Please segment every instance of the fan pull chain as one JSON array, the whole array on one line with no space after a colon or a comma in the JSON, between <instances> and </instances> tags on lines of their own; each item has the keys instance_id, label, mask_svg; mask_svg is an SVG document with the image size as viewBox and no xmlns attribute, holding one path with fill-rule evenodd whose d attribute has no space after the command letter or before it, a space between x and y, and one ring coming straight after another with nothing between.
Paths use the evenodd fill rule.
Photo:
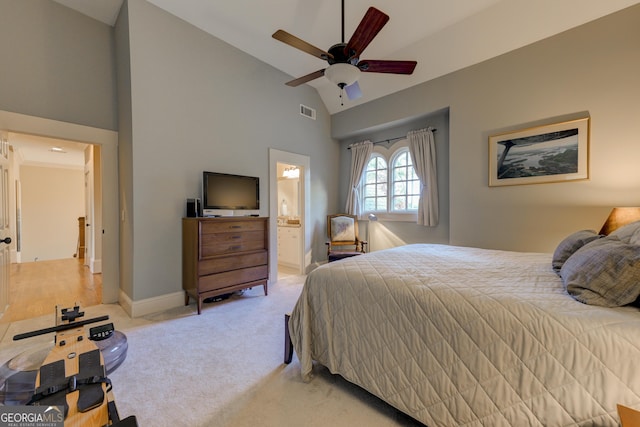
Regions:
<instances>
[{"instance_id":1,"label":"fan pull chain","mask_svg":"<svg viewBox=\"0 0 640 427\"><path fill-rule=\"evenodd\" d=\"M340 98L341 106L344 106L343 100L343 96L344 88L342 87L340 87L340 92L339 96Z\"/></svg>"}]
</instances>

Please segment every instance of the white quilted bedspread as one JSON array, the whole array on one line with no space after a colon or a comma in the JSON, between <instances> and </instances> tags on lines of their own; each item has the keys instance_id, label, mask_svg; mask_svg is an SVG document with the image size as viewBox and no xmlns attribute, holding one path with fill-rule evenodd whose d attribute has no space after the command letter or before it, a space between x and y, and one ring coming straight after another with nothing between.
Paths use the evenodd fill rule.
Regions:
<instances>
[{"instance_id":1,"label":"white quilted bedspread","mask_svg":"<svg viewBox=\"0 0 640 427\"><path fill-rule=\"evenodd\" d=\"M640 310L632 307L612 309L585 305L574 300L563 290L561 281L551 268L551 255L500 251L439 245L408 245L351 258L322 266L309 274L302 293L292 313L290 331L305 381L310 379L314 360L431 427L447 426L615 426L619 424L616 408L617 402L640 409Z\"/></svg>"}]
</instances>

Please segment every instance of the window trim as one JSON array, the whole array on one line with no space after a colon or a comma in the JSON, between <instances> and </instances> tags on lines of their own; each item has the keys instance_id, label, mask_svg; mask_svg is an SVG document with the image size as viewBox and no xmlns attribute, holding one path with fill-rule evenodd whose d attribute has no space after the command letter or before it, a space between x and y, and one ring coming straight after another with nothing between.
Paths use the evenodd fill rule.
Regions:
<instances>
[{"instance_id":1,"label":"window trim","mask_svg":"<svg viewBox=\"0 0 640 427\"><path fill-rule=\"evenodd\" d=\"M390 150L380 145L375 145L371 154L371 157L378 155L382 157L387 164L387 206L386 211L370 211L364 210L364 174L359 185L360 200L357 202L361 203L362 209L359 220L369 220L369 214L374 214L379 221L392 222L392 221L401 222L417 222L418 211L410 211L394 212L390 210L391 197L393 190L392 175L393 169L391 165L401 151L408 150L408 139L403 139L396 142Z\"/></svg>"},{"instance_id":2,"label":"window trim","mask_svg":"<svg viewBox=\"0 0 640 427\"><path fill-rule=\"evenodd\" d=\"M362 208L363 215L371 213L383 212L384 211L367 211L365 210L366 188L367 183L366 182L367 169L365 166L365 170L359 184L359 190L360 198L359 202ZM373 151L367 161L367 165L376 157L380 157L385 163L386 169L386 173L387 195L385 196L387 200L387 206L384 212L388 211L389 195L389 189L388 185L389 181L389 169L388 160L383 154ZM376 195L372 197L374 198L376 203L374 203L377 207L377 199L383 196L378 196L376 191ZM377 180L375 185L376 186L378 185ZM375 170L381 170L380 168Z\"/></svg>"},{"instance_id":3,"label":"window trim","mask_svg":"<svg viewBox=\"0 0 640 427\"><path fill-rule=\"evenodd\" d=\"M415 167L414 169L411 156L408 147L400 147L393 152L390 159L388 171L388 184L390 189L389 194L388 207L387 209L389 213L410 214L417 213L418 209L416 207L415 211L407 209L399 211L392 210L393 200L395 196L395 186L394 173L396 168L395 163L401 155L406 153L413 169L413 172L417 179L418 183L420 183L420 179L415 172ZM408 180L398 181L408 183L415 180L406 179ZM408 194L403 195L408 203ZM409 186L407 186L407 194L409 190ZM411 195L416 195L412 193Z\"/></svg>"}]
</instances>

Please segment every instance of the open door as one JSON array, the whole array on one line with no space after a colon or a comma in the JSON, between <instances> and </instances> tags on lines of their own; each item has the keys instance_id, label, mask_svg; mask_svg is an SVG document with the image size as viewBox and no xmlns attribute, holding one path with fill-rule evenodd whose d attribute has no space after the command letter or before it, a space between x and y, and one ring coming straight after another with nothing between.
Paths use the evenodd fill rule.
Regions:
<instances>
[{"instance_id":1,"label":"open door","mask_svg":"<svg viewBox=\"0 0 640 427\"><path fill-rule=\"evenodd\" d=\"M91 264L90 260L92 256L93 248L92 238L93 234L92 226L93 222L92 208L92 198L93 198L91 169L85 165L84 183L85 201L85 219L84 223L85 229L83 236L85 241L81 243L84 245L84 252L82 256L84 259L84 265L89 266L91 271Z\"/></svg>"},{"instance_id":2,"label":"open door","mask_svg":"<svg viewBox=\"0 0 640 427\"><path fill-rule=\"evenodd\" d=\"M0 133L0 313L4 313L9 303L10 254L10 248L11 240L10 235L9 212L9 152L8 135L5 133Z\"/></svg>"}]
</instances>

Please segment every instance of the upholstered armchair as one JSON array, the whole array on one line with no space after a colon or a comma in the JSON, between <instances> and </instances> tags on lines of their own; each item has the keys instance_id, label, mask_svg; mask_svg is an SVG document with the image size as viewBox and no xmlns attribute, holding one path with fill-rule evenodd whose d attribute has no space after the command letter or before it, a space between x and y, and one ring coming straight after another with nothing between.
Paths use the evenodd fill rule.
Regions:
<instances>
[{"instance_id":1,"label":"upholstered armchair","mask_svg":"<svg viewBox=\"0 0 640 427\"><path fill-rule=\"evenodd\" d=\"M367 242L359 239L358 234L358 223L355 215L342 214L327 215L327 232L329 240L327 243L327 251L328 261L330 262L353 256L359 255L366 252L366 248Z\"/></svg>"}]
</instances>

